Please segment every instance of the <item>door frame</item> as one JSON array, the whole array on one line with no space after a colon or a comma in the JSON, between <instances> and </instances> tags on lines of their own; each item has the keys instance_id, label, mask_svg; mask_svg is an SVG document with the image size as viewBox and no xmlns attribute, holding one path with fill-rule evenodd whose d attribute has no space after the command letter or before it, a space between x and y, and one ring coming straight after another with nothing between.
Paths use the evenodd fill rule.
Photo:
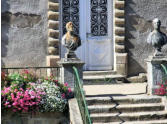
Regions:
<instances>
[{"instance_id":1,"label":"door frame","mask_svg":"<svg viewBox=\"0 0 167 124\"><path fill-rule=\"evenodd\" d=\"M114 71L116 71L118 75L119 74L127 76L128 68L128 55L125 51L125 14L125 5L126 1L124 0L112 0L114 4L113 5L113 33L114 51ZM47 63L54 60L54 61L56 64L59 59L56 58L61 58L64 56L61 56L61 46L62 30L63 26L62 25L62 16L59 16L59 20L58 21L61 22L57 25L59 25L59 28L60 34L56 34L56 37L59 37L59 42L56 46L59 52L57 53L59 54L52 54L52 56L48 55L46 57L46 62L48 66L51 66ZM57 18L53 18L53 17L57 17L57 13L51 13L53 10L53 8L49 6L48 9L48 20L53 20L55 20L56 22ZM62 0L58 0L59 5L59 9L58 12L62 15ZM49 38L51 37L49 32L48 35L48 44L50 39ZM48 27L48 30L53 29L50 27ZM48 5L52 2L48 1ZM53 4L55 7L56 9L56 4ZM48 21L48 25L51 23ZM47 49L48 50L50 50L48 46ZM82 2L79 3L83 3L83 0Z\"/></svg>"},{"instance_id":2,"label":"door frame","mask_svg":"<svg viewBox=\"0 0 167 124\"><path fill-rule=\"evenodd\" d=\"M85 56L88 55L87 50L86 50L88 47L88 43L86 43L88 39L88 35L87 34L89 29L89 33L91 29L91 22L87 23L89 19L90 22L90 15L91 17L90 8L90 4L91 0L86 0L86 3L85 0L80 0L80 36L82 40L82 48L78 50L78 55L82 57L79 59L86 60L84 61L89 62L89 57ZM113 16L113 7L114 3L113 0L108 0L107 6L108 10L108 36L95 36L90 38L93 40L98 39L96 38L101 39L106 38L112 42L111 45L112 52L111 59L113 59L111 63L112 69L113 71L114 67L114 46L113 29L113 23L114 19L112 18ZM84 70L87 70L87 68L88 67L84 66ZM85 10L86 8L86 12ZM86 29L85 27L86 25Z\"/></svg>"}]
</instances>

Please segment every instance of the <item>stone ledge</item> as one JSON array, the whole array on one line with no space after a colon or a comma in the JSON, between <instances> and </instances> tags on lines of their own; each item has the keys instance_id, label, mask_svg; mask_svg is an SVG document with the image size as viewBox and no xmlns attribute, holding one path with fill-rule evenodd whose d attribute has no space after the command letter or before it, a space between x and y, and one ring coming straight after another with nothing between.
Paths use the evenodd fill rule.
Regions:
<instances>
[{"instance_id":1,"label":"stone ledge","mask_svg":"<svg viewBox=\"0 0 167 124\"><path fill-rule=\"evenodd\" d=\"M147 82L147 74L145 73L141 73L137 76L128 77L127 80L128 82L137 83L142 83Z\"/></svg>"},{"instance_id":2,"label":"stone ledge","mask_svg":"<svg viewBox=\"0 0 167 124\"><path fill-rule=\"evenodd\" d=\"M12 112L8 113L6 115L2 115L1 120L2 120L2 124L56 124L60 123L62 124L69 123L69 120L65 116L64 114L60 112L56 112L42 113L37 113L34 115L29 113L21 114L18 116L13 116L16 114Z\"/></svg>"},{"instance_id":3,"label":"stone ledge","mask_svg":"<svg viewBox=\"0 0 167 124\"><path fill-rule=\"evenodd\" d=\"M70 120L70 124L83 124L82 119L79 108L76 98L72 98L74 99L70 99L68 102L69 106Z\"/></svg>"}]
</instances>

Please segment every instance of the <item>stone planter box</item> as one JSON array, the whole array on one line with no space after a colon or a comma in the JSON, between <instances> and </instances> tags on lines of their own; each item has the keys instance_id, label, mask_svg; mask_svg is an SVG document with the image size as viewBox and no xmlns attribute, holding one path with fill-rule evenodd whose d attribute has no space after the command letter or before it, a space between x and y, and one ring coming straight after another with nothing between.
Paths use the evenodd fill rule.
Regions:
<instances>
[{"instance_id":1,"label":"stone planter box","mask_svg":"<svg viewBox=\"0 0 167 124\"><path fill-rule=\"evenodd\" d=\"M67 117L62 113L58 112L40 113L35 113L37 114L33 115L30 113L19 114L17 115L13 112L8 112L4 114L2 114L1 119L1 123L4 124L68 124L68 122L69 122Z\"/></svg>"}]
</instances>

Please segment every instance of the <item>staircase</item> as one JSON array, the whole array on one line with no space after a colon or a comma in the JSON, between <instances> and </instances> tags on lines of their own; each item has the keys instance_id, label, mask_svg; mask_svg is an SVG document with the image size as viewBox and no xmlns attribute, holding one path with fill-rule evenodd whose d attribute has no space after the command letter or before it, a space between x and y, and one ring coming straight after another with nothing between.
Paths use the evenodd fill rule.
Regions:
<instances>
[{"instance_id":1,"label":"staircase","mask_svg":"<svg viewBox=\"0 0 167 124\"><path fill-rule=\"evenodd\" d=\"M88 85L103 84L110 84L119 83L124 81L125 76L121 75L116 73L116 72L112 70L110 71L84 71L83 74L84 85Z\"/></svg>"},{"instance_id":2,"label":"staircase","mask_svg":"<svg viewBox=\"0 0 167 124\"><path fill-rule=\"evenodd\" d=\"M165 107L164 98L157 96L148 96L145 94L141 95L130 95L110 96L98 96L86 97L88 107L93 124L167 124L167 110L165 110Z\"/></svg>"}]
</instances>

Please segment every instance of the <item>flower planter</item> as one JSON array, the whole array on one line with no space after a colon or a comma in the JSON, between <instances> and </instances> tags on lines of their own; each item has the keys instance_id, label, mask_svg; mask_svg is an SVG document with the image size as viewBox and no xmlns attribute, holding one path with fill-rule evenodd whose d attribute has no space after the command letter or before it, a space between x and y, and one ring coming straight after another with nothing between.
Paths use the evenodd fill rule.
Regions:
<instances>
[{"instance_id":1,"label":"flower planter","mask_svg":"<svg viewBox=\"0 0 167 124\"><path fill-rule=\"evenodd\" d=\"M22 113L20 114L12 112L7 112L3 114L2 115L2 119L1 117L2 124L60 124L58 123L64 124L68 123L68 119L67 118L63 113L59 112L55 112L41 113L32 114L30 113Z\"/></svg>"}]
</instances>

